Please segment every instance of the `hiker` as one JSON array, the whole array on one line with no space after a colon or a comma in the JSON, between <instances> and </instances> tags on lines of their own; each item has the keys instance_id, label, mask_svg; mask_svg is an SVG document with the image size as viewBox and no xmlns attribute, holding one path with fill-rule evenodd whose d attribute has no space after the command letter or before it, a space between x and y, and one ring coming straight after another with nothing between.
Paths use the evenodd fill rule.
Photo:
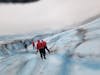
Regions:
<instances>
[{"instance_id":1,"label":"hiker","mask_svg":"<svg viewBox=\"0 0 100 75\"><path fill-rule=\"evenodd\" d=\"M32 43L33 49L34 51L35 44L33 40Z\"/></svg>"},{"instance_id":2,"label":"hiker","mask_svg":"<svg viewBox=\"0 0 100 75\"><path fill-rule=\"evenodd\" d=\"M25 49L27 50L25 51L28 51L27 47L29 46L26 44L26 42L23 43Z\"/></svg>"},{"instance_id":3,"label":"hiker","mask_svg":"<svg viewBox=\"0 0 100 75\"><path fill-rule=\"evenodd\" d=\"M45 50L46 49L47 50L50 55L50 50L48 49L46 41L42 40L42 44Z\"/></svg>"},{"instance_id":4,"label":"hiker","mask_svg":"<svg viewBox=\"0 0 100 75\"><path fill-rule=\"evenodd\" d=\"M39 39L37 42L37 53L39 51L41 59L46 59L46 55L45 57L46 53L45 50L41 41Z\"/></svg>"}]
</instances>

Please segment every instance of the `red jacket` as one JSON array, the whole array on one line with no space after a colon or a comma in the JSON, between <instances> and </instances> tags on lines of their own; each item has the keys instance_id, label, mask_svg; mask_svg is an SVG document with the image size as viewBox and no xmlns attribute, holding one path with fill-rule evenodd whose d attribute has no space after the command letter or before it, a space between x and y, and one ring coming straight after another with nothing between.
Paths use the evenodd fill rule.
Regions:
<instances>
[{"instance_id":1,"label":"red jacket","mask_svg":"<svg viewBox=\"0 0 100 75\"><path fill-rule=\"evenodd\" d=\"M32 45L35 46L34 40L33 42L32 40Z\"/></svg>"},{"instance_id":2,"label":"red jacket","mask_svg":"<svg viewBox=\"0 0 100 75\"><path fill-rule=\"evenodd\" d=\"M37 43L37 50L42 49L43 48L43 44L39 41Z\"/></svg>"},{"instance_id":3,"label":"red jacket","mask_svg":"<svg viewBox=\"0 0 100 75\"><path fill-rule=\"evenodd\" d=\"M42 41L43 48L44 47L46 47L47 43L46 45L46 41Z\"/></svg>"}]
</instances>

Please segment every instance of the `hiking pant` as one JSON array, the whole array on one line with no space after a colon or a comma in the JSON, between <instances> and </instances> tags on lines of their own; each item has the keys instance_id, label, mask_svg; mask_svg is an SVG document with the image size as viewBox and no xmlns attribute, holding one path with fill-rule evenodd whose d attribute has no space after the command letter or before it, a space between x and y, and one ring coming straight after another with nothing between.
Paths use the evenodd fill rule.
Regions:
<instances>
[{"instance_id":1,"label":"hiking pant","mask_svg":"<svg viewBox=\"0 0 100 75\"><path fill-rule=\"evenodd\" d=\"M43 60L43 58L46 59L46 53L44 48L40 49L39 50L41 59L42 58Z\"/></svg>"}]
</instances>

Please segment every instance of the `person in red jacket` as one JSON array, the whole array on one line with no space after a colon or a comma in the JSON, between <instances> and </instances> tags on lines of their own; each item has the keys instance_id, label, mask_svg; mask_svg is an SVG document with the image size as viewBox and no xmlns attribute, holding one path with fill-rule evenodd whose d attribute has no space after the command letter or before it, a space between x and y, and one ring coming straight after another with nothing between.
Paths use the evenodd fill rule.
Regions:
<instances>
[{"instance_id":1,"label":"person in red jacket","mask_svg":"<svg viewBox=\"0 0 100 75\"><path fill-rule=\"evenodd\" d=\"M35 45L34 41L32 41L32 44L34 50Z\"/></svg>"},{"instance_id":2,"label":"person in red jacket","mask_svg":"<svg viewBox=\"0 0 100 75\"><path fill-rule=\"evenodd\" d=\"M42 40L42 42L44 49L45 49L49 52L47 53L50 53L50 50L48 49L46 41Z\"/></svg>"},{"instance_id":3,"label":"person in red jacket","mask_svg":"<svg viewBox=\"0 0 100 75\"><path fill-rule=\"evenodd\" d=\"M37 42L37 53L39 51L41 59L46 59L46 55L45 57L46 53L45 50L41 41L39 39Z\"/></svg>"}]
</instances>

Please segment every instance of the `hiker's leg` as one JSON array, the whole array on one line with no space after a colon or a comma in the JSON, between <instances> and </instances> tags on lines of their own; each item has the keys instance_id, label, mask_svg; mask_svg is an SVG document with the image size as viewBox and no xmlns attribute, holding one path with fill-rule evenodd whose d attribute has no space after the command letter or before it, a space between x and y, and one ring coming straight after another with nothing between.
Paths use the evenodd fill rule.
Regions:
<instances>
[{"instance_id":1,"label":"hiker's leg","mask_svg":"<svg viewBox=\"0 0 100 75\"><path fill-rule=\"evenodd\" d=\"M43 49L43 54L45 60L46 58L46 53L45 49Z\"/></svg>"},{"instance_id":2,"label":"hiker's leg","mask_svg":"<svg viewBox=\"0 0 100 75\"><path fill-rule=\"evenodd\" d=\"M41 59L43 59L43 55L41 50L39 50Z\"/></svg>"}]
</instances>

